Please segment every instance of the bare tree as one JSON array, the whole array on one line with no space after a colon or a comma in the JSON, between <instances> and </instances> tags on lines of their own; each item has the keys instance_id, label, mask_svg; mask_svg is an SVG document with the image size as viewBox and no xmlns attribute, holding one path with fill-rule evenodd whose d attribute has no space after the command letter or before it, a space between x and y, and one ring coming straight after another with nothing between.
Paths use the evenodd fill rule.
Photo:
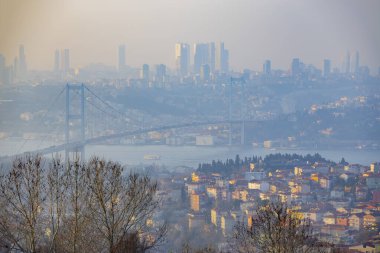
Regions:
<instances>
[{"instance_id":1,"label":"bare tree","mask_svg":"<svg viewBox=\"0 0 380 253\"><path fill-rule=\"evenodd\" d=\"M157 246L163 239L166 233L166 225L156 226L151 227L148 223L159 206L160 200L156 197L157 183L152 181L149 177L134 173L124 176L122 166L117 163L94 158L87 163L81 162L77 157L72 161L62 162L59 157L54 158L45 169L44 162L41 156L26 155L25 157L15 159L8 173L1 175L0 180L0 235L1 245L27 253L62 253L97 252L121 253L134 252L144 252Z\"/></svg>"},{"instance_id":2,"label":"bare tree","mask_svg":"<svg viewBox=\"0 0 380 253\"><path fill-rule=\"evenodd\" d=\"M46 202L48 213L47 228L46 235L48 238L48 243L47 248L49 252L53 253L57 252L58 242L62 233L61 229L66 209L66 192L68 188L67 173L65 166L62 162L58 156L53 158L48 168L46 182L47 180L46 195Z\"/></svg>"},{"instance_id":3,"label":"bare tree","mask_svg":"<svg viewBox=\"0 0 380 253\"><path fill-rule=\"evenodd\" d=\"M24 157L16 158L13 162L12 166L8 173L0 177L0 196L2 204L2 208L0 216L0 237L12 246L10 248L19 250L23 252L32 253L36 253L44 233L42 225L43 203L45 199L44 169L41 156L35 156L27 155Z\"/></svg>"},{"instance_id":4,"label":"bare tree","mask_svg":"<svg viewBox=\"0 0 380 253\"><path fill-rule=\"evenodd\" d=\"M147 220L152 218L154 212L159 206L159 201L155 196L157 189L157 183L152 181L148 176L142 176L133 172L126 177L123 174L123 169L120 164L109 161L107 162L95 157L88 162L87 171L88 183L90 191L90 206L91 214L95 227L107 248L109 253L116 253L118 247L124 240L129 239L131 235L136 235L145 245L145 249L154 247L163 237L164 231L160 229L160 234L153 236L147 229Z\"/></svg>"},{"instance_id":5,"label":"bare tree","mask_svg":"<svg viewBox=\"0 0 380 253\"><path fill-rule=\"evenodd\" d=\"M87 179L86 168L87 164L80 160L79 156L75 156L72 161L67 161L64 168L67 185L66 194L66 213L64 217L64 224L62 228L62 234L60 235L59 246L63 251L68 253L91 252L101 251L98 242L96 244L97 238L92 228L92 218L89 211L89 193L90 193Z\"/></svg>"},{"instance_id":6,"label":"bare tree","mask_svg":"<svg viewBox=\"0 0 380 253\"><path fill-rule=\"evenodd\" d=\"M235 248L239 252L246 252L250 253L256 252L279 253L284 253L291 252L298 253L325 252L329 250L331 246L330 244L320 241L314 236L310 220L306 219L301 219L291 212L286 205L276 202L278 203L271 203L268 205L257 210L256 215L252 219L252 226L248 227L245 223L238 223L235 227L234 238Z\"/></svg>"}]
</instances>

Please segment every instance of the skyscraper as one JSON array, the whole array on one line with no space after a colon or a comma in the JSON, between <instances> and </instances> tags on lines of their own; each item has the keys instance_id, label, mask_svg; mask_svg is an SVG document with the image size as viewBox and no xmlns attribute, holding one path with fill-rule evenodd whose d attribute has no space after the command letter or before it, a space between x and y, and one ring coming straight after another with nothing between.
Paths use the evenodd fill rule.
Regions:
<instances>
[{"instance_id":1,"label":"skyscraper","mask_svg":"<svg viewBox=\"0 0 380 253\"><path fill-rule=\"evenodd\" d=\"M328 77L330 75L331 71L331 61L329 59L325 59L324 61L323 68L323 75L324 77Z\"/></svg>"},{"instance_id":2,"label":"skyscraper","mask_svg":"<svg viewBox=\"0 0 380 253\"><path fill-rule=\"evenodd\" d=\"M266 60L263 65L263 74L266 75L271 75L271 62L270 60Z\"/></svg>"},{"instance_id":3,"label":"skyscraper","mask_svg":"<svg viewBox=\"0 0 380 253\"><path fill-rule=\"evenodd\" d=\"M70 69L70 54L69 49L63 49L61 53L61 69L64 74L65 74L69 73Z\"/></svg>"},{"instance_id":4,"label":"skyscraper","mask_svg":"<svg viewBox=\"0 0 380 253\"><path fill-rule=\"evenodd\" d=\"M357 50L355 56L354 69L354 73L358 74L359 72L360 66L359 59L360 61L359 57L359 53Z\"/></svg>"},{"instance_id":5,"label":"skyscraper","mask_svg":"<svg viewBox=\"0 0 380 253\"><path fill-rule=\"evenodd\" d=\"M20 78L19 71L19 61L17 57L14 58L13 67L13 76L18 78L19 76Z\"/></svg>"},{"instance_id":6,"label":"skyscraper","mask_svg":"<svg viewBox=\"0 0 380 253\"><path fill-rule=\"evenodd\" d=\"M350 53L351 52L347 51L345 65L345 73L348 74L350 73L351 60Z\"/></svg>"},{"instance_id":7,"label":"skyscraper","mask_svg":"<svg viewBox=\"0 0 380 253\"><path fill-rule=\"evenodd\" d=\"M6 61L4 56L0 54L0 84L5 85L9 85L13 84L14 74L14 70L12 66L6 66Z\"/></svg>"},{"instance_id":8,"label":"skyscraper","mask_svg":"<svg viewBox=\"0 0 380 253\"><path fill-rule=\"evenodd\" d=\"M180 75L185 76L187 75L189 71L190 59L190 47L188 44L182 43L177 43L175 46L175 54L176 66L178 71Z\"/></svg>"},{"instance_id":9,"label":"skyscraper","mask_svg":"<svg viewBox=\"0 0 380 253\"><path fill-rule=\"evenodd\" d=\"M54 70L56 73L60 71L60 53L58 49L56 50L55 51L54 67Z\"/></svg>"},{"instance_id":10,"label":"skyscraper","mask_svg":"<svg viewBox=\"0 0 380 253\"><path fill-rule=\"evenodd\" d=\"M216 67L220 72L224 73L228 73L229 69L229 51L224 48L224 44L222 41L218 46L216 53Z\"/></svg>"},{"instance_id":11,"label":"skyscraper","mask_svg":"<svg viewBox=\"0 0 380 253\"><path fill-rule=\"evenodd\" d=\"M118 52L118 67L119 71L121 71L125 69L126 65L126 60L125 45L119 45Z\"/></svg>"},{"instance_id":12,"label":"skyscraper","mask_svg":"<svg viewBox=\"0 0 380 253\"><path fill-rule=\"evenodd\" d=\"M25 55L24 47L25 46L21 45L19 47L19 60L18 69L17 71L20 79L25 79L27 74L27 67Z\"/></svg>"},{"instance_id":13,"label":"skyscraper","mask_svg":"<svg viewBox=\"0 0 380 253\"><path fill-rule=\"evenodd\" d=\"M201 70L202 65L207 64L211 61L209 59L210 55L209 44L205 43L196 43L198 44L194 44L194 72L195 74L199 74Z\"/></svg>"},{"instance_id":14,"label":"skyscraper","mask_svg":"<svg viewBox=\"0 0 380 253\"><path fill-rule=\"evenodd\" d=\"M213 42L212 41L209 45L209 61L210 69L211 73L214 73L215 72L215 68L216 54L215 43Z\"/></svg>"},{"instance_id":15,"label":"skyscraper","mask_svg":"<svg viewBox=\"0 0 380 253\"><path fill-rule=\"evenodd\" d=\"M209 81L210 79L210 66L207 64L203 64L201 68L200 76L202 81Z\"/></svg>"},{"instance_id":16,"label":"skyscraper","mask_svg":"<svg viewBox=\"0 0 380 253\"><path fill-rule=\"evenodd\" d=\"M156 66L156 72L155 81L160 84L163 84L165 82L166 74L166 66L164 64L160 64Z\"/></svg>"},{"instance_id":17,"label":"skyscraper","mask_svg":"<svg viewBox=\"0 0 380 253\"><path fill-rule=\"evenodd\" d=\"M291 69L292 76L296 76L300 74L301 71L300 62L299 58L295 58L292 60Z\"/></svg>"},{"instance_id":18,"label":"skyscraper","mask_svg":"<svg viewBox=\"0 0 380 253\"><path fill-rule=\"evenodd\" d=\"M6 72L5 58L4 56L0 54L0 84L4 84L5 82L5 70Z\"/></svg>"},{"instance_id":19,"label":"skyscraper","mask_svg":"<svg viewBox=\"0 0 380 253\"><path fill-rule=\"evenodd\" d=\"M147 82L149 81L149 65L147 64L143 64L140 76L140 78Z\"/></svg>"}]
</instances>

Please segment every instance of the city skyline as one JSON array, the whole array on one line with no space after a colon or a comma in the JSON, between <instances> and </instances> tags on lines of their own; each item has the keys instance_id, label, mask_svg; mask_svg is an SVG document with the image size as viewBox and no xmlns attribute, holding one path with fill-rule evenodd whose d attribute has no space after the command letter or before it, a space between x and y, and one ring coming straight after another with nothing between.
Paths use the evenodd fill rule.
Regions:
<instances>
[{"instance_id":1,"label":"city skyline","mask_svg":"<svg viewBox=\"0 0 380 253\"><path fill-rule=\"evenodd\" d=\"M18 45L23 44L26 49L26 56L30 64L30 69L50 69L54 64L51 56L57 48L69 48L71 55L71 65L76 68L99 62L113 66L117 65L117 45L126 44L127 64L133 66L162 63L170 67L176 66L172 52L173 44L179 41L196 43L204 41L224 41L230 51L230 66L232 70L253 69L260 69L264 60L269 59L273 60L273 69L289 67L289 63L295 56L322 69L324 58L328 57L335 63L341 63L345 58L347 50L361 52L361 60L370 67L372 73L376 73L380 64L379 49L380 33L376 26L380 21L377 12L380 6L379 1L368 1L364 4L357 0L324 2L318 1L299 2L293 1L240 1L236 3L210 0L206 2L188 1L181 3L164 0L159 3L152 3L148 1L115 1L105 6L98 1L67 1L63 4L56 1L37 0L32 4L26 4L20 1L1 0L1 11L0 34L3 38L0 43L0 52L6 57L8 65L17 54ZM194 18L208 15L207 22ZM161 29L164 27L172 27L172 29Z\"/></svg>"},{"instance_id":2,"label":"city skyline","mask_svg":"<svg viewBox=\"0 0 380 253\"><path fill-rule=\"evenodd\" d=\"M240 253L251 252L374 252L380 250L380 41L380 0L108 0L0 0L0 252L99 252L103 253L136 252Z\"/></svg>"},{"instance_id":3,"label":"city skyline","mask_svg":"<svg viewBox=\"0 0 380 253\"><path fill-rule=\"evenodd\" d=\"M70 70L78 70L84 67L90 66L93 64L102 64L113 67L119 71L125 71L125 67L139 68L143 65L150 65L154 66L163 65L167 66L173 70L179 75L185 76L189 74L200 74L203 65L209 65L211 73L218 71L222 73L235 72L243 72L248 69L252 71L262 72L267 74L268 66L270 71L272 70L292 71L294 60L297 60L306 66L311 65L325 72L326 68L326 61L329 61L329 72L337 71L341 73L357 73L360 67L369 67L370 73L375 76L379 74L380 67L372 69L366 63L362 61L361 55L358 50L351 51L347 50L344 58L339 62L334 62L331 57L322 57L319 63L315 65L306 61L302 58L295 56L289 59L288 66L272 68L274 62L275 67L277 62L269 58L264 58L261 64L255 69L250 69L246 67L237 70L230 67L230 50L226 49L223 42L216 43L214 42L189 43L177 42L174 46L174 53L172 52L174 64L163 64L163 62L147 63L146 62L140 65L132 65L128 64L126 50L126 44L122 44L118 45L114 64L107 65L105 62L94 62L80 67L76 66L71 63L71 50L67 48L63 49L55 49L51 57L52 65L46 69L36 70L37 71L58 71L67 72ZM3 64L14 68L15 74L20 71L24 77L26 73L26 65L29 64L26 56L24 44L18 45L18 53L12 62L1 53ZM186 55L182 58L181 54Z\"/></svg>"}]
</instances>

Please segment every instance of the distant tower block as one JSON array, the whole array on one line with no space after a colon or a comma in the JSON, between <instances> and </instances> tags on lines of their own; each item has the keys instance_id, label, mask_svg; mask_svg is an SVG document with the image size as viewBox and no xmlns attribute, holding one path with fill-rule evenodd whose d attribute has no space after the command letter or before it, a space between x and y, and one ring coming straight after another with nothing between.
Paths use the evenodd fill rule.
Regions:
<instances>
[{"instance_id":1,"label":"distant tower block","mask_svg":"<svg viewBox=\"0 0 380 253\"><path fill-rule=\"evenodd\" d=\"M190 63L190 47L188 44L182 43L178 43L176 44L175 45L175 57L177 70L178 72L182 77L188 75Z\"/></svg>"},{"instance_id":2,"label":"distant tower block","mask_svg":"<svg viewBox=\"0 0 380 253\"><path fill-rule=\"evenodd\" d=\"M84 160L85 158L84 148L85 144L85 119L84 110L85 106L84 89L85 88L84 84L79 85L67 84L66 87L66 109L65 132L65 137L66 147L65 152L66 156L66 160L70 158L70 153L75 153L80 154L81 159Z\"/></svg>"},{"instance_id":3,"label":"distant tower block","mask_svg":"<svg viewBox=\"0 0 380 253\"><path fill-rule=\"evenodd\" d=\"M266 60L263 65L263 74L266 75L271 75L271 62L270 60Z\"/></svg>"},{"instance_id":4,"label":"distant tower block","mask_svg":"<svg viewBox=\"0 0 380 253\"><path fill-rule=\"evenodd\" d=\"M351 67L350 68L351 64L351 58L349 50L346 55L345 69L345 73L348 74L350 73Z\"/></svg>"},{"instance_id":5,"label":"distant tower block","mask_svg":"<svg viewBox=\"0 0 380 253\"><path fill-rule=\"evenodd\" d=\"M61 70L65 76L66 75L69 73L70 69L70 53L69 49L63 49L61 52Z\"/></svg>"},{"instance_id":6,"label":"distant tower block","mask_svg":"<svg viewBox=\"0 0 380 253\"><path fill-rule=\"evenodd\" d=\"M326 77L330 76L331 70L331 61L329 59L325 59L324 62L323 73L324 77Z\"/></svg>"}]
</instances>

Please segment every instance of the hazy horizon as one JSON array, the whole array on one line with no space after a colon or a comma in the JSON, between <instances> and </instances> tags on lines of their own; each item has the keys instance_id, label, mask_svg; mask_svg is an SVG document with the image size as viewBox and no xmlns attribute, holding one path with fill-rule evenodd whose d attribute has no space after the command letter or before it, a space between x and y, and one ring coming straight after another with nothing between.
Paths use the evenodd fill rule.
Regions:
<instances>
[{"instance_id":1,"label":"hazy horizon","mask_svg":"<svg viewBox=\"0 0 380 253\"><path fill-rule=\"evenodd\" d=\"M340 67L348 49L352 52L359 51L361 64L370 66L372 73L376 73L380 63L380 30L378 26L380 22L380 1L337 0L331 1L281 1L277 0L263 1L241 0L237 1L219 0L186 0L182 1L168 0L153 1L149 0L113 0L106 3L99 0L64 1L50 0L22 1L18 0L0 0L0 53L6 57L7 64L11 64L18 51L19 44L24 44L29 69L52 69L54 61L54 51L58 49L69 48L72 68L79 68L94 62L117 66L117 45L126 44L126 63L131 66L140 66L144 63L153 64L161 63L174 67L174 44L179 41L191 44L198 42L224 41L226 48L230 50L230 65L233 70L240 70L244 68L260 70L264 59L271 59L273 68L288 69L292 58L298 57L306 63L322 67L323 58L331 58L333 66Z\"/></svg>"}]
</instances>

